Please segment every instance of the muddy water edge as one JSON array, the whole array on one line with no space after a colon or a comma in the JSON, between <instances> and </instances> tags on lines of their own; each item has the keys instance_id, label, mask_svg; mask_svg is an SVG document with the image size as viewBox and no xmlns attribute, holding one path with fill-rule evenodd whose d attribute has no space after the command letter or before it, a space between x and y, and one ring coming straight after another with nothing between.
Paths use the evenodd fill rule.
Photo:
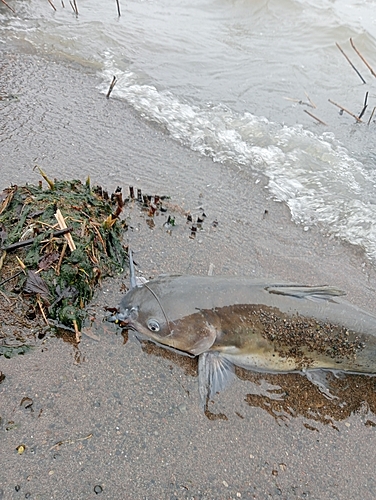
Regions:
<instances>
[{"instance_id":1,"label":"muddy water edge","mask_svg":"<svg viewBox=\"0 0 376 500\"><path fill-rule=\"evenodd\" d=\"M97 340L84 336L78 349L60 339L50 339L26 355L0 361L0 370L5 376L0 385L0 498L89 498L180 499L245 498L370 499L376 496L376 482L374 478L376 402L373 378L353 377L333 381L339 400L329 401L299 375L263 376L242 372L234 384L210 404L207 416L199 411L195 362L137 342L131 334L127 340L114 328L102 323L105 306L117 306L127 282L127 276L105 281L89 310L97 319L92 328ZM32 168L38 163L51 177L90 179L111 190L132 185L146 193L170 196L165 211L151 219L135 202L125 212L130 228L127 237L133 249L138 273L148 278L165 272L203 274L248 275L311 284L331 284L347 290L350 301L372 311L376 282L375 270L359 250L322 235L319 227L308 231L291 223L288 208L271 199L259 174L252 183L244 182L243 172L215 164L172 141L162 129L142 120L123 102L99 94L95 68L82 68L77 61L51 61L24 46L3 51L0 58L0 90L10 98L0 100L2 120L0 136L1 187L40 180ZM186 213L204 219L194 238ZM175 225L169 229L164 226L168 215L175 218Z\"/></svg>"}]
</instances>

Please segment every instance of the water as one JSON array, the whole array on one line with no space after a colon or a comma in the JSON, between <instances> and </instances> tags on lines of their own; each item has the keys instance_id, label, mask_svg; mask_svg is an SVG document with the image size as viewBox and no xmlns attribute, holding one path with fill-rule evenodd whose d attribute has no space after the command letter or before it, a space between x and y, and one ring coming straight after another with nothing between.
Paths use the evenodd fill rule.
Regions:
<instances>
[{"instance_id":1,"label":"water","mask_svg":"<svg viewBox=\"0 0 376 500\"><path fill-rule=\"evenodd\" d=\"M77 0L79 15L75 15L67 1L65 8L55 0L56 13L46 1L8 0L17 12L17 16L0 4L0 47L15 39L31 43L40 52L57 58L66 57L95 68L100 78L99 90L105 94L114 74L118 79L112 95L131 104L143 119L154 121L163 126L174 139L226 166L229 178L241 170L245 184L255 182L256 175L263 174L268 178L268 188L273 197L288 204L294 221L307 229L316 224L325 232L362 247L373 262L376 257L376 228L375 122L367 124L376 101L374 78L349 44L350 37L369 63L376 69L376 10L374 1L338 0L305 1L301 0L182 0L174 2L150 0L121 2L121 18L117 16L116 2ZM368 107L361 124L328 102L330 98L359 115L368 90ZM334 43L340 44L367 82L363 84ZM310 111L328 125L322 125L303 111Z\"/></svg>"}]
</instances>

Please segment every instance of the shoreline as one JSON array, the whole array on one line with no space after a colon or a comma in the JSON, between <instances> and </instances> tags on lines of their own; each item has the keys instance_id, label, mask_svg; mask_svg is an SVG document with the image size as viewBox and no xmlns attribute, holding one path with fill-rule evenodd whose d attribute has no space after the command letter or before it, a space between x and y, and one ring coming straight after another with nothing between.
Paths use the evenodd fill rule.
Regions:
<instances>
[{"instance_id":1,"label":"shoreline","mask_svg":"<svg viewBox=\"0 0 376 500\"><path fill-rule=\"evenodd\" d=\"M4 467L0 479L0 498L20 498L30 492L32 498L97 498L96 485L102 489L100 498L158 499L269 498L350 499L371 498L376 494L372 462L375 416L370 409L358 405L344 420L325 423L309 419L309 413L272 415L265 410L267 388L274 384L271 397L282 397L278 387L299 391L302 377L276 376L259 383L240 379L216 398L211 407L213 413L226 415L228 420L209 420L198 408L197 379L174 360L145 352L132 336L124 346L120 332L101 324L104 305L117 306L126 277L106 281L91 305L99 321L95 327L99 343L84 336L78 352L60 339L52 339L25 356L7 360L0 358L0 369L6 376L0 387L0 460ZM91 179L112 191L117 185L138 187L150 194L168 195L177 224L169 234L163 226L165 215L156 216L152 230L136 205L125 214L130 224L129 239L137 264L137 272L147 277L165 273L207 274L211 263L215 274L240 275L312 284L329 284L347 290L349 300L371 311L376 285L376 272L360 250L322 235L316 227L306 232L291 222L288 207L271 199L260 176L251 184L246 184L241 173L202 157L171 140L159 127L142 121L126 103L99 94L96 76L34 54L13 54L0 71L0 87L19 96L17 102L2 102L5 127L0 133L0 160L2 164L2 189L13 183L38 182L39 176L31 168L38 163L50 177ZM315 386L303 385L301 396L315 413L330 414L325 398L320 399ZM190 210L195 218L205 211L203 227L192 240L184 211ZM251 390L257 393L251 405L245 401ZM25 396L33 401L31 408L21 404ZM22 443L26 448L22 456L15 450Z\"/></svg>"}]
</instances>

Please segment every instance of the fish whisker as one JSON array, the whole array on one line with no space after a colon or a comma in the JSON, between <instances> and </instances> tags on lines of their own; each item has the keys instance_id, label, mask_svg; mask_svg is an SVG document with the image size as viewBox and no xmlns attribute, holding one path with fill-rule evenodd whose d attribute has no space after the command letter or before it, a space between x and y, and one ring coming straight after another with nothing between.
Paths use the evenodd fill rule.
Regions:
<instances>
[{"instance_id":1,"label":"fish whisker","mask_svg":"<svg viewBox=\"0 0 376 500\"><path fill-rule=\"evenodd\" d=\"M147 288L150 291L157 301L161 309L166 321L167 327L169 331L169 335L172 335L173 332L171 331L168 318L162 305L158 297L154 291L153 291L145 282L143 286Z\"/></svg>"}]
</instances>

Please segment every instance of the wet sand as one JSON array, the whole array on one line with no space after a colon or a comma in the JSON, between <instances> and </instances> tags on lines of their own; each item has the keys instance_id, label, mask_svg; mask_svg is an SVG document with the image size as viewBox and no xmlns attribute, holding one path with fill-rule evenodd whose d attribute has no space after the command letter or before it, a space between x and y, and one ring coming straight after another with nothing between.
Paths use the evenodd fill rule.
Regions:
<instances>
[{"instance_id":1,"label":"wet sand","mask_svg":"<svg viewBox=\"0 0 376 500\"><path fill-rule=\"evenodd\" d=\"M349 377L333 383L340 399L329 401L300 375L264 376L242 372L232 386L214 399L206 416L199 411L195 362L150 346L142 346L131 334L126 344L118 329L103 323L104 305L117 306L127 279L106 280L90 308L97 316L92 329L99 341L84 336L78 349L60 339L49 339L27 355L7 360L0 357L0 370L6 377L0 384L0 498L64 499L68 498L201 499L253 498L258 499L372 499L376 494L374 474L376 406L373 378ZM142 121L123 101L105 98L98 90L94 68L81 68L75 62L61 64L24 51L20 56L14 50L0 56L0 90L19 98L0 101L3 123L0 133L1 186L40 180L32 168L37 163L51 176L87 178L111 189L133 185L148 193L171 196L168 212L154 217L155 227L136 203L125 214L130 225L129 237L139 274L149 278L164 272L206 274L213 263L215 274L247 275L313 284L330 284L347 290L350 301L372 311L376 279L375 271L361 251L321 235L319 227L307 230L291 223L287 207L271 200L265 187L265 180L200 157L170 139L158 126ZM205 213L203 227L192 240L185 213L189 209L194 218ZM168 233L163 225L168 214L176 216L176 226ZM16 451L21 444L26 447L22 455Z\"/></svg>"}]
</instances>

